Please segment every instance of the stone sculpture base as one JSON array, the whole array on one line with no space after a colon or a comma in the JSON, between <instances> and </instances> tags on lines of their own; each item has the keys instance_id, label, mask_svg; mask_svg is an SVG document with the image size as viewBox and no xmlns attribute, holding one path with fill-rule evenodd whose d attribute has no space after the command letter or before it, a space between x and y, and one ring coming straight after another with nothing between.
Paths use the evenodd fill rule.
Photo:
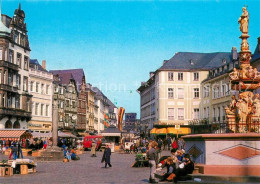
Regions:
<instances>
[{"instance_id":1,"label":"stone sculpture base","mask_svg":"<svg viewBox=\"0 0 260 184\"><path fill-rule=\"evenodd\" d=\"M198 164L199 173L207 175L214 175L237 176L260 176L260 134L254 133L240 134L233 133L229 134L203 134L189 135L181 137L186 141L185 148L186 152L192 155L193 160Z\"/></svg>"},{"instance_id":2,"label":"stone sculpture base","mask_svg":"<svg viewBox=\"0 0 260 184\"><path fill-rule=\"evenodd\" d=\"M34 160L38 162L51 161L62 161L64 157L64 154L62 148L55 146L53 146L48 148L40 154L42 155L38 157L34 157L36 158Z\"/></svg>"}]
</instances>

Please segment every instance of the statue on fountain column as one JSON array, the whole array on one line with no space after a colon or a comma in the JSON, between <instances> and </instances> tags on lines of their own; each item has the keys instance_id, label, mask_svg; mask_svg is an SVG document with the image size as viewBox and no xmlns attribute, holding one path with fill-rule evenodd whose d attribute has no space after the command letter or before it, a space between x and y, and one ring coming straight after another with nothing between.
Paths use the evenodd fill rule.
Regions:
<instances>
[{"instance_id":1,"label":"statue on fountain column","mask_svg":"<svg viewBox=\"0 0 260 184\"><path fill-rule=\"evenodd\" d=\"M243 94L239 94L239 98L237 104L238 113L239 119L239 123L243 123L243 122L245 123L247 119L248 109L248 105L246 100Z\"/></svg>"},{"instance_id":2,"label":"statue on fountain column","mask_svg":"<svg viewBox=\"0 0 260 184\"><path fill-rule=\"evenodd\" d=\"M238 80L239 78L239 73L235 67L233 70L234 71L230 73L229 76L231 80Z\"/></svg>"},{"instance_id":3,"label":"statue on fountain column","mask_svg":"<svg viewBox=\"0 0 260 184\"><path fill-rule=\"evenodd\" d=\"M238 21L240 25L240 31L244 34L248 34L248 30L249 18L249 14L246 8L247 7L244 7L242 8L243 12Z\"/></svg>"},{"instance_id":4,"label":"statue on fountain column","mask_svg":"<svg viewBox=\"0 0 260 184\"><path fill-rule=\"evenodd\" d=\"M234 115L236 112L236 105L237 101L235 95L232 96L232 100L229 105L229 106L225 108L226 114L229 115Z\"/></svg>"},{"instance_id":5,"label":"statue on fountain column","mask_svg":"<svg viewBox=\"0 0 260 184\"><path fill-rule=\"evenodd\" d=\"M257 94L255 94L255 98L253 102L255 109L255 114L258 118L260 115L260 101L259 96L260 96L257 92Z\"/></svg>"}]
</instances>

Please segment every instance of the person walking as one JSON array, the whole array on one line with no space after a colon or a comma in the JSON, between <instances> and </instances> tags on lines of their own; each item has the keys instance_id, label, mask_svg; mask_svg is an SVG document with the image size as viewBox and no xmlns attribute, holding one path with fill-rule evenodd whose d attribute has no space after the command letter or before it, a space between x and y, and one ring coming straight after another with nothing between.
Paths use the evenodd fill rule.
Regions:
<instances>
[{"instance_id":1,"label":"person walking","mask_svg":"<svg viewBox=\"0 0 260 184\"><path fill-rule=\"evenodd\" d=\"M172 149L171 148L172 140L170 136L169 136L167 140L168 144L168 150Z\"/></svg>"},{"instance_id":2,"label":"person walking","mask_svg":"<svg viewBox=\"0 0 260 184\"><path fill-rule=\"evenodd\" d=\"M150 170L150 174L149 183L158 183L155 180L156 164L157 166L156 162L157 164L158 157L156 148L158 144L156 143L158 142L152 141L150 145L151 147L147 153L147 157L149 161Z\"/></svg>"},{"instance_id":3,"label":"person walking","mask_svg":"<svg viewBox=\"0 0 260 184\"><path fill-rule=\"evenodd\" d=\"M106 169L108 164L110 168L111 166L112 168L112 166L110 162L111 150L108 145L106 145L103 156L101 162L104 162L105 160L105 167Z\"/></svg>"},{"instance_id":4,"label":"person walking","mask_svg":"<svg viewBox=\"0 0 260 184\"><path fill-rule=\"evenodd\" d=\"M96 144L94 140L92 140L91 147L91 157L96 157Z\"/></svg>"},{"instance_id":5,"label":"person walking","mask_svg":"<svg viewBox=\"0 0 260 184\"><path fill-rule=\"evenodd\" d=\"M23 159L22 146L22 142L21 144L20 138L17 143L18 151L17 158L20 158L20 153L21 155L22 160Z\"/></svg>"}]
</instances>

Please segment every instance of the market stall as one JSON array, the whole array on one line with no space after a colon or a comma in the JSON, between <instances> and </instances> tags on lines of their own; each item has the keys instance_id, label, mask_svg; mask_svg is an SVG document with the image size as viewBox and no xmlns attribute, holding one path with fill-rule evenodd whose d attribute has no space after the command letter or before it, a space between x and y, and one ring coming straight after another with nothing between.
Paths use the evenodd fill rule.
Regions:
<instances>
[{"instance_id":1,"label":"market stall","mask_svg":"<svg viewBox=\"0 0 260 184\"><path fill-rule=\"evenodd\" d=\"M105 144L108 144L110 147L112 152L116 151L115 150L115 146L116 146L116 150L120 143L121 133L121 131L119 129L114 126L110 126L110 127L101 132L101 134L104 139Z\"/></svg>"},{"instance_id":2,"label":"market stall","mask_svg":"<svg viewBox=\"0 0 260 184\"><path fill-rule=\"evenodd\" d=\"M19 140L28 139L32 137L32 134L29 132L27 131L29 130L0 130L0 139L5 140L16 140L21 139Z\"/></svg>"}]
</instances>

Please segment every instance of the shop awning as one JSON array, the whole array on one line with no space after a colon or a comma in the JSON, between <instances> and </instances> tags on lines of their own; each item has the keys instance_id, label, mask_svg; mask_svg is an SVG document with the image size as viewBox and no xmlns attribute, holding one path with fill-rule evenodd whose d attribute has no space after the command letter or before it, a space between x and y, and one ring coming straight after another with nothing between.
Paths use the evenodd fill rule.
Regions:
<instances>
[{"instance_id":1,"label":"shop awning","mask_svg":"<svg viewBox=\"0 0 260 184\"><path fill-rule=\"evenodd\" d=\"M32 135L31 133L27 132L25 131L27 130L0 130L0 138L20 138L22 136L26 136L31 137Z\"/></svg>"},{"instance_id":2,"label":"shop awning","mask_svg":"<svg viewBox=\"0 0 260 184\"><path fill-rule=\"evenodd\" d=\"M156 132L157 128L153 128L150 132L150 134L156 134Z\"/></svg>"},{"instance_id":3,"label":"shop awning","mask_svg":"<svg viewBox=\"0 0 260 184\"><path fill-rule=\"evenodd\" d=\"M173 127L168 127L167 130L167 134L184 134L182 135L186 134L190 134L191 133L191 129L186 127L181 127L183 128L176 129Z\"/></svg>"},{"instance_id":4,"label":"shop awning","mask_svg":"<svg viewBox=\"0 0 260 184\"><path fill-rule=\"evenodd\" d=\"M163 135L167 133L167 129L165 128L161 128L156 130L156 134L161 135Z\"/></svg>"},{"instance_id":5,"label":"shop awning","mask_svg":"<svg viewBox=\"0 0 260 184\"><path fill-rule=\"evenodd\" d=\"M52 133L51 132L47 133L37 132L33 132L32 134L34 138L48 138L52 137ZM58 132L58 137L68 138L72 137L70 138L76 138L76 136L70 133Z\"/></svg>"},{"instance_id":6,"label":"shop awning","mask_svg":"<svg viewBox=\"0 0 260 184\"><path fill-rule=\"evenodd\" d=\"M102 136L107 137L121 137L121 133L101 133Z\"/></svg>"}]
</instances>

